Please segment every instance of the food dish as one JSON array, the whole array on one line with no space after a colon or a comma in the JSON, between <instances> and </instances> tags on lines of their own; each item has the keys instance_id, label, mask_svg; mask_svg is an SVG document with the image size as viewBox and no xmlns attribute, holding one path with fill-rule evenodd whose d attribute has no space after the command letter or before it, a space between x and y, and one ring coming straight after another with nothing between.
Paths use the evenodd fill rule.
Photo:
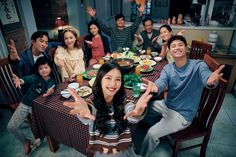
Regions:
<instances>
[{"instance_id":1,"label":"food dish","mask_svg":"<svg viewBox=\"0 0 236 157\"><path fill-rule=\"evenodd\" d=\"M154 57L158 55L158 52L151 52L152 56Z\"/></svg>"},{"instance_id":2,"label":"food dish","mask_svg":"<svg viewBox=\"0 0 236 157\"><path fill-rule=\"evenodd\" d=\"M95 81L96 77L93 78L88 82L90 87L92 87Z\"/></svg>"},{"instance_id":3,"label":"food dish","mask_svg":"<svg viewBox=\"0 0 236 157\"><path fill-rule=\"evenodd\" d=\"M68 86L68 88L76 89L79 88L79 83L73 82L75 83L70 83Z\"/></svg>"},{"instance_id":4,"label":"food dish","mask_svg":"<svg viewBox=\"0 0 236 157\"><path fill-rule=\"evenodd\" d=\"M151 66L145 65L140 65L139 68L140 66L140 71L144 73L150 72L154 70L153 69Z\"/></svg>"},{"instance_id":5,"label":"food dish","mask_svg":"<svg viewBox=\"0 0 236 157\"><path fill-rule=\"evenodd\" d=\"M134 60L134 63L137 63L141 61L140 57L136 56L132 56L134 57L130 58Z\"/></svg>"},{"instance_id":6,"label":"food dish","mask_svg":"<svg viewBox=\"0 0 236 157\"><path fill-rule=\"evenodd\" d=\"M89 70L88 70L84 72L82 73L84 74L82 74L84 78L88 79L92 79L94 76L95 78L98 70L96 69L91 69Z\"/></svg>"},{"instance_id":7,"label":"food dish","mask_svg":"<svg viewBox=\"0 0 236 157\"><path fill-rule=\"evenodd\" d=\"M92 89L90 87L86 86L82 86L81 88L80 86L78 93L81 97L85 97L90 95L92 93Z\"/></svg>"},{"instance_id":8,"label":"food dish","mask_svg":"<svg viewBox=\"0 0 236 157\"><path fill-rule=\"evenodd\" d=\"M133 86L137 84L143 82L141 80L141 76L138 76L134 74L125 74L124 77L124 87L127 88L131 89Z\"/></svg>"},{"instance_id":9,"label":"food dish","mask_svg":"<svg viewBox=\"0 0 236 157\"><path fill-rule=\"evenodd\" d=\"M156 65L156 62L152 60L146 59L147 60L142 60L140 61L140 65L145 65L152 66Z\"/></svg>"},{"instance_id":10,"label":"food dish","mask_svg":"<svg viewBox=\"0 0 236 157\"><path fill-rule=\"evenodd\" d=\"M101 64L94 64L93 67L95 69L99 69L101 66Z\"/></svg>"},{"instance_id":11,"label":"food dish","mask_svg":"<svg viewBox=\"0 0 236 157\"><path fill-rule=\"evenodd\" d=\"M143 54L147 51L143 50L139 50L140 55L141 54Z\"/></svg>"},{"instance_id":12,"label":"food dish","mask_svg":"<svg viewBox=\"0 0 236 157\"><path fill-rule=\"evenodd\" d=\"M140 58L144 60L149 59L151 59L151 56L149 55L140 55Z\"/></svg>"},{"instance_id":13,"label":"food dish","mask_svg":"<svg viewBox=\"0 0 236 157\"><path fill-rule=\"evenodd\" d=\"M110 60L110 56L108 55L107 55L103 57L104 60L109 61Z\"/></svg>"}]
</instances>

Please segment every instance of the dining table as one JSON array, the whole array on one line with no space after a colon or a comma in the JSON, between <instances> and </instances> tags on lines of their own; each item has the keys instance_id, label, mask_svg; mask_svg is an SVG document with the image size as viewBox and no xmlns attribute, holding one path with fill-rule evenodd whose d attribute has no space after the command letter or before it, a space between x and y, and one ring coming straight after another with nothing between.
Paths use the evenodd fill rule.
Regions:
<instances>
[{"instance_id":1,"label":"dining table","mask_svg":"<svg viewBox=\"0 0 236 157\"><path fill-rule=\"evenodd\" d=\"M63 102L68 101L74 101L72 97L66 99L62 97L60 92L68 87L68 82L63 82L58 86L53 95L46 97L40 96L33 100L33 105L32 116L31 129L33 133L36 138L44 139L46 137L49 147L51 152L56 152L59 147L58 145L62 144L66 145L75 149L81 153L87 156L92 156L92 154L87 154L86 150L89 140L89 135L88 126L83 124L77 117L77 116L69 114L71 109L63 105ZM166 59L158 62L153 66L153 70L148 73L141 73L140 76L144 77L153 82L159 77L162 69L168 63ZM127 98L134 99L132 96L132 89L125 89ZM83 84L79 84L82 86L88 85L88 80L84 80ZM92 99L92 94L84 98L85 99Z\"/></svg>"}]
</instances>

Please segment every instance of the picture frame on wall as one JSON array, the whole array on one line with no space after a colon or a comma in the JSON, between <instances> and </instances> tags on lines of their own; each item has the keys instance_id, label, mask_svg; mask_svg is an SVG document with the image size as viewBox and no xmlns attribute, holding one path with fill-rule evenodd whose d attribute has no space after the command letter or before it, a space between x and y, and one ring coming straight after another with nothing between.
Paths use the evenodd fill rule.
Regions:
<instances>
[{"instance_id":1,"label":"picture frame on wall","mask_svg":"<svg viewBox=\"0 0 236 157\"><path fill-rule=\"evenodd\" d=\"M155 0L155 7L167 7L168 5L168 0Z\"/></svg>"}]
</instances>

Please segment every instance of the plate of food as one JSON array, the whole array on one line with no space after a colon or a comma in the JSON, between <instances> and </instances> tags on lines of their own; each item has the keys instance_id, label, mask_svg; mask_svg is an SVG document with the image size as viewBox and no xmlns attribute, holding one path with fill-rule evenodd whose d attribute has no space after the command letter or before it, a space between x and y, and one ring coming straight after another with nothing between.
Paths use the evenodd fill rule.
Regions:
<instances>
[{"instance_id":1,"label":"plate of food","mask_svg":"<svg viewBox=\"0 0 236 157\"><path fill-rule=\"evenodd\" d=\"M98 70L96 69L91 69L89 70L88 70L84 72L82 73L84 74L82 74L84 78L88 79L92 79L94 76L95 78Z\"/></svg>"},{"instance_id":2,"label":"plate of food","mask_svg":"<svg viewBox=\"0 0 236 157\"><path fill-rule=\"evenodd\" d=\"M111 54L111 57L114 59L120 58L122 54L117 52L115 52Z\"/></svg>"},{"instance_id":3,"label":"plate of food","mask_svg":"<svg viewBox=\"0 0 236 157\"><path fill-rule=\"evenodd\" d=\"M90 95L91 93L92 95L92 89L90 87L86 86L83 86L79 88L78 93L81 97L85 97Z\"/></svg>"},{"instance_id":4,"label":"plate of food","mask_svg":"<svg viewBox=\"0 0 236 157\"><path fill-rule=\"evenodd\" d=\"M142 60L140 61L140 65L145 65L152 66L156 65L156 62L152 60L146 59L147 60Z\"/></svg>"},{"instance_id":5,"label":"plate of food","mask_svg":"<svg viewBox=\"0 0 236 157\"><path fill-rule=\"evenodd\" d=\"M133 86L138 84L139 82L140 84L142 82L141 77L142 76L137 76L136 74L125 74L124 77L124 84L125 88L133 89L132 88Z\"/></svg>"},{"instance_id":6,"label":"plate of food","mask_svg":"<svg viewBox=\"0 0 236 157\"><path fill-rule=\"evenodd\" d=\"M94 64L93 67L95 69L99 69L101 66L101 64Z\"/></svg>"},{"instance_id":7,"label":"plate of food","mask_svg":"<svg viewBox=\"0 0 236 157\"><path fill-rule=\"evenodd\" d=\"M153 69L151 66L145 65L140 65L139 68L140 66L140 71L144 73L150 72L154 70Z\"/></svg>"},{"instance_id":8,"label":"plate of food","mask_svg":"<svg viewBox=\"0 0 236 157\"><path fill-rule=\"evenodd\" d=\"M141 61L140 57L136 56L132 56L134 57L130 58L134 60L134 63L139 63Z\"/></svg>"},{"instance_id":9,"label":"plate of food","mask_svg":"<svg viewBox=\"0 0 236 157\"><path fill-rule=\"evenodd\" d=\"M140 55L140 57L142 60L146 60L149 59L147 60L151 59L151 56L150 55Z\"/></svg>"},{"instance_id":10,"label":"plate of food","mask_svg":"<svg viewBox=\"0 0 236 157\"><path fill-rule=\"evenodd\" d=\"M90 87L92 87L95 81L96 77L94 77L88 82Z\"/></svg>"}]
</instances>

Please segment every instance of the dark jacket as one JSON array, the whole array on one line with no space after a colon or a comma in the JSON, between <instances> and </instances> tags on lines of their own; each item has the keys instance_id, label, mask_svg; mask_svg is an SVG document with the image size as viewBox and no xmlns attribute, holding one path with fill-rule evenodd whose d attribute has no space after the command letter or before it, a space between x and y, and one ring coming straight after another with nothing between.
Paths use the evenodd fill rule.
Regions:
<instances>
[{"instance_id":1,"label":"dark jacket","mask_svg":"<svg viewBox=\"0 0 236 157\"><path fill-rule=\"evenodd\" d=\"M156 52L160 52L161 50L161 46L157 43L153 44L152 42L153 38L154 38L159 35L159 31L154 29L153 28L153 33L151 39L149 39L146 31L145 30L140 33L141 37L142 35L143 41L143 45L142 49L145 50L148 48L146 47L151 47L151 50Z\"/></svg>"}]
</instances>

